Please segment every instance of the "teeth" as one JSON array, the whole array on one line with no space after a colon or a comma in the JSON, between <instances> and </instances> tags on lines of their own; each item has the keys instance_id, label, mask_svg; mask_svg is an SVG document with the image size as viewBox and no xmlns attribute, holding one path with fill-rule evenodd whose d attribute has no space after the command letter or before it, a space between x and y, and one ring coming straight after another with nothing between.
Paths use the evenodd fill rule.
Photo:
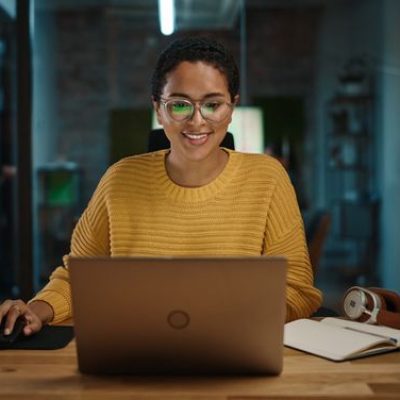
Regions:
<instances>
[{"instance_id":1,"label":"teeth","mask_svg":"<svg viewBox=\"0 0 400 400\"><path fill-rule=\"evenodd\" d=\"M206 134L186 134L184 135L190 139L195 140L199 140L204 138L208 135Z\"/></svg>"}]
</instances>

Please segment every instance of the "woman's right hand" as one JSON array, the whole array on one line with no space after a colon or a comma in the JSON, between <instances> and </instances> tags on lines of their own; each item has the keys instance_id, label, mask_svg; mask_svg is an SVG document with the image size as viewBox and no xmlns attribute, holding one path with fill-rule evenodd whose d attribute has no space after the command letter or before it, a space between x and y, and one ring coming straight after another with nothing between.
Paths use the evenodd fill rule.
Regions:
<instances>
[{"instance_id":1,"label":"woman's right hand","mask_svg":"<svg viewBox=\"0 0 400 400\"><path fill-rule=\"evenodd\" d=\"M43 326L52 320L53 316L53 309L49 304L43 301L35 301L29 304L28 304L21 300L5 300L0 306L0 323L5 319L4 324L4 335L8 335L12 333L17 318L21 317L25 320L26 324L23 329L23 334L28 336L40 331Z\"/></svg>"}]
</instances>

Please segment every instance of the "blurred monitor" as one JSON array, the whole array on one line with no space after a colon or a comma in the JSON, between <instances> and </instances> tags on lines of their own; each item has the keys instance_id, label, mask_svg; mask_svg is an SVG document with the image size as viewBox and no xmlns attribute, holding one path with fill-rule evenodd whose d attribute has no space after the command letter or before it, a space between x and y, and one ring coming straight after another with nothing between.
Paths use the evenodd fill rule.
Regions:
<instances>
[{"instance_id":1,"label":"blurred monitor","mask_svg":"<svg viewBox=\"0 0 400 400\"><path fill-rule=\"evenodd\" d=\"M67 163L64 165L53 165L43 166L38 169L40 188L40 203L48 207L63 207L74 206L79 203L80 195L80 189L81 171L77 166L71 163Z\"/></svg>"}]
</instances>

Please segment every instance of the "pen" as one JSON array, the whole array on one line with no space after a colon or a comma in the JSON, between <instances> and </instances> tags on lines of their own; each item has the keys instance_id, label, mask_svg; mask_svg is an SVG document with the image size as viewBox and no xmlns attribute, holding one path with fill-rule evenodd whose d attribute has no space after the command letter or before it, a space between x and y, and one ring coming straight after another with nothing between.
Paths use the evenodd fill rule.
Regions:
<instances>
[{"instance_id":1,"label":"pen","mask_svg":"<svg viewBox=\"0 0 400 400\"><path fill-rule=\"evenodd\" d=\"M387 339L391 341L392 341L396 346L398 342L397 339L383 335L378 334L376 333L372 333L358 329L345 326L347 327L343 327L348 330L353 331L370 335L382 338Z\"/></svg>"}]
</instances>

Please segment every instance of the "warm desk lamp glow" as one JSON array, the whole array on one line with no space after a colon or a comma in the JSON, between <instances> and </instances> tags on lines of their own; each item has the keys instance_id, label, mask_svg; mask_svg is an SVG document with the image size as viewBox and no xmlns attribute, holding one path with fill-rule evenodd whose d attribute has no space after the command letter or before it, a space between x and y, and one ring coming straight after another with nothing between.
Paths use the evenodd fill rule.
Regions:
<instances>
[{"instance_id":1,"label":"warm desk lamp glow","mask_svg":"<svg viewBox=\"0 0 400 400\"><path fill-rule=\"evenodd\" d=\"M158 0L159 16L160 28L162 35L170 35L174 32L175 12L174 4L174 0Z\"/></svg>"}]
</instances>

